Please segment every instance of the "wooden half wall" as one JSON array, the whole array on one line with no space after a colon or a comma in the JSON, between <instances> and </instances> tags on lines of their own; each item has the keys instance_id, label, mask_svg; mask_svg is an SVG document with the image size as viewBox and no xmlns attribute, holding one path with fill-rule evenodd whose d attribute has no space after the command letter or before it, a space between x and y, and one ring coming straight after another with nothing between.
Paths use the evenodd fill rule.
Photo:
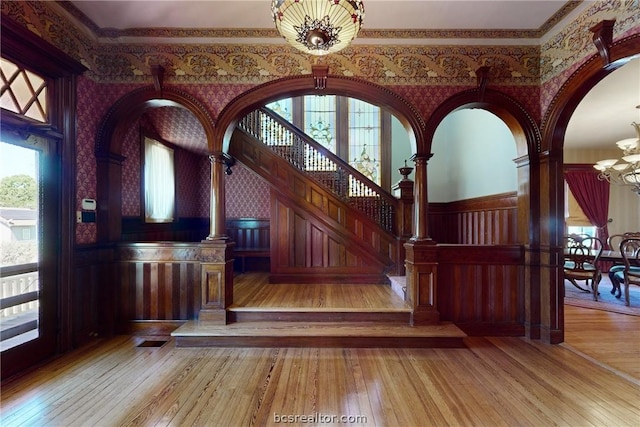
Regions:
<instances>
[{"instance_id":1,"label":"wooden half wall","mask_svg":"<svg viewBox=\"0 0 640 427\"><path fill-rule=\"evenodd\" d=\"M518 239L517 228L517 192L511 192L445 203L430 203L428 216L430 237L438 243L481 245L492 244L516 244Z\"/></svg>"}]
</instances>

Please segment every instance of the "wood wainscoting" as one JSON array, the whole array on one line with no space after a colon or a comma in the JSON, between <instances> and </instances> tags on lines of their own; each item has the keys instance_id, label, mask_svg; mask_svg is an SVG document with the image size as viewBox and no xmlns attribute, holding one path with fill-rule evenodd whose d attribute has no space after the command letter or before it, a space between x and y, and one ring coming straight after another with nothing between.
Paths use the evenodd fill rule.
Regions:
<instances>
[{"instance_id":1,"label":"wood wainscoting","mask_svg":"<svg viewBox=\"0 0 640 427\"><path fill-rule=\"evenodd\" d=\"M121 244L117 246L118 262L115 280L118 284L118 298L117 315L120 322L119 332L135 333L142 330L146 335L160 334L166 335L185 321L196 317L201 307L201 273L199 256L200 252L200 243L159 242L157 243L139 243Z\"/></svg>"},{"instance_id":2,"label":"wood wainscoting","mask_svg":"<svg viewBox=\"0 0 640 427\"><path fill-rule=\"evenodd\" d=\"M437 286L437 306L441 320L453 322L469 335L503 336L519 336L524 335L525 306L524 301L524 248L520 245L439 245L437 251L438 255Z\"/></svg>"},{"instance_id":3,"label":"wood wainscoting","mask_svg":"<svg viewBox=\"0 0 640 427\"><path fill-rule=\"evenodd\" d=\"M445 203L429 203L429 228L432 239L440 243L467 244L481 245L492 244L517 244L517 192L511 192Z\"/></svg>"}]
</instances>

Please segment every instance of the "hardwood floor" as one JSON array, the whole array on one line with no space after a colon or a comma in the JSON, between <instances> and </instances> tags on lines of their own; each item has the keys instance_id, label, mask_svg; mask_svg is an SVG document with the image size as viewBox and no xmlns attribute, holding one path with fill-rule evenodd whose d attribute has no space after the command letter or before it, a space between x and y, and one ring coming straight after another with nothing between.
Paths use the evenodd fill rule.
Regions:
<instances>
[{"instance_id":1,"label":"hardwood floor","mask_svg":"<svg viewBox=\"0 0 640 427\"><path fill-rule=\"evenodd\" d=\"M463 338L467 348L177 348L172 337L119 336L111 339L100 339L21 376L2 382L0 426L237 426L290 424L294 425L489 426L638 426L640 421L640 317L566 306L566 342L560 345L550 345L521 338ZM351 417L341 423L340 416Z\"/></svg>"},{"instance_id":2,"label":"hardwood floor","mask_svg":"<svg viewBox=\"0 0 640 427\"><path fill-rule=\"evenodd\" d=\"M298 284L268 284L268 274L262 273L247 273L234 277L234 303L233 308L238 309L250 307L255 308L275 308L338 309L350 309L354 310L363 309L375 311L382 310L395 310L404 311L409 309L400 296L396 295L388 285L368 284L326 284L320 285Z\"/></svg>"},{"instance_id":3,"label":"hardwood floor","mask_svg":"<svg viewBox=\"0 0 640 427\"><path fill-rule=\"evenodd\" d=\"M636 316L614 313L606 311L576 307L565 305L565 341L562 345L591 358L598 363L622 375L626 375L635 380L640 388L640 317Z\"/></svg>"},{"instance_id":4,"label":"hardwood floor","mask_svg":"<svg viewBox=\"0 0 640 427\"><path fill-rule=\"evenodd\" d=\"M2 384L2 426L110 426L187 425L218 426L277 425L277 417L318 415L315 423L289 423L295 425L318 424L333 416L362 416L345 425L459 426L592 425L636 426L640 418L640 380L635 369L624 375L604 365L611 363L619 370L638 361L637 353L616 351L623 346L637 344L637 335L602 340L609 332L595 325L602 319L590 313L581 314L592 319L593 326L581 319L578 308L567 315L570 328L580 327L584 344L570 334L571 345L586 353L610 346L611 350L589 355L606 360L592 360L562 345L553 346L520 338L466 338L466 349L223 348L175 348L172 339L161 347L138 347L144 338L124 336L96 342L51 362L30 373ZM637 321L614 313L604 325L616 324L617 334L627 328L639 331Z\"/></svg>"}]
</instances>

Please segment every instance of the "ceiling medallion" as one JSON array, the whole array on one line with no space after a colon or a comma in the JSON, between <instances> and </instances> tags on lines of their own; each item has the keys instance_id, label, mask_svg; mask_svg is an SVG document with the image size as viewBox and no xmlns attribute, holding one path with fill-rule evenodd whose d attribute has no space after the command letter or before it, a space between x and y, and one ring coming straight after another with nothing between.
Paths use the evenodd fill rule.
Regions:
<instances>
[{"instance_id":1,"label":"ceiling medallion","mask_svg":"<svg viewBox=\"0 0 640 427\"><path fill-rule=\"evenodd\" d=\"M315 55L325 55L337 52L348 46L351 41L355 39L362 25L364 14L364 5L362 0L272 0L272 15L277 29L287 42L303 52Z\"/></svg>"}]
</instances>

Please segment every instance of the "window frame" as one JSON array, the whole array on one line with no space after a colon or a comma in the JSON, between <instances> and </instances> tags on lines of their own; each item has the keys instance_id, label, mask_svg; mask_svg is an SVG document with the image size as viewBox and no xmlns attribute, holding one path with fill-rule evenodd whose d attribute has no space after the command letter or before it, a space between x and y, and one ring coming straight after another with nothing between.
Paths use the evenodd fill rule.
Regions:
<instances>
[{"instance_id":1,"label":"window frame","mask_svg":"<svg viewBox=\"0 0 640 427\"><path fill-rule=\"evenodd\" d=\"M144 224L174 224L178 222L177 213L178 212L177 205L178 202L177 197L177 164L176 159L178 150L176 146L168 142L152 132L143 129L140 133L140 180L141 184L140 191L140 213L141 219ZM172 218L169 220L154 220L147 217L146 190L146 166L147 162L146 151L146 139L150 139L172 151L173 185L173 199Z\"/></svg>"}]
</instances>

